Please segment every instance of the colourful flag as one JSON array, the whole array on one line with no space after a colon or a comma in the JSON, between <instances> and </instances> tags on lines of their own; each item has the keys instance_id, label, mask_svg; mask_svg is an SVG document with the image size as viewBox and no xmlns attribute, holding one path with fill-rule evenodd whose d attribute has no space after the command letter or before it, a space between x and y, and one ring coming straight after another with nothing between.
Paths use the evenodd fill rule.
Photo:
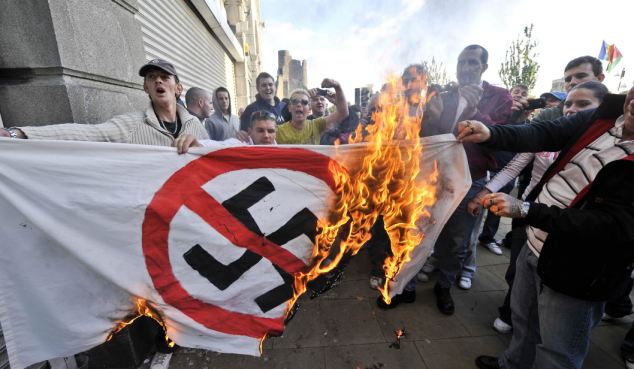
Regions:
<instances>
[{"instance_id":1,"label":"colourful flag","mask_svg":"<svg viewBox=\"0 0 634 369\"><path fill-rule=\"evenodd\" d=\"M611 72L616 66L620 62L622 55L618 49L614 44L608 44L603 40L600 52L597 59L603 60L608 62L607 67L607 72Z\"/></svg>"},{"instance_id":2,"label":"colourful flag","mask_svg":"<svg viewBox=\"0 0 634 369\"><path fill-rule=\"evenodd\" d=\"M607 60L608 52L608 47L609 45L604 41L602 41L602 44L600 52L598 56L598 59L603 60Z\"/></svg>"},{"instance_id":3,"label":"colourful flag","mask_svg":"<svg viewBox=\"0 0 634 369\"><path fill-rule=\"evenodd\" d=\"M610 50L610 52L608 62L607 71L610 72L613 70L620 61L622 59L622 55L615 45L611 45Z\"/></svg>"}]
</instances>

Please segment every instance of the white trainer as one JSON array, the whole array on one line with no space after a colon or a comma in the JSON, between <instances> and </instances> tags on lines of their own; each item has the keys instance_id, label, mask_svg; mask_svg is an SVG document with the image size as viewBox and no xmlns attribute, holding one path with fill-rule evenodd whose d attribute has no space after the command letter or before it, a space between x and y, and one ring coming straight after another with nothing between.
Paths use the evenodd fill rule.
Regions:
<instances>
[{"instance_id":1,"label":"white trainer","mask_svg":"<svg viewBox=\"0 0 634 369\"><path fill-rule=\"evenodd\" d=\"M493 328L498 332L504 334L510 333L512 330L512 326L511 326L503 321L502 319L498 317L493 323Z\"/></svg>"},{"instance_id":2,"label":"white trainer","mask_svg":"<svg viewBox=\"0 0 634 369\"><path fill-rule=\"evenodd\" d=\"M491 242L487 243L481 243L481 245L485 247L491 252L497 255L503 255L503 252L500 246L495 242Z\"/></svg>"},{"instance_id":3,"label":"white trainer","mask_svg":"<svg viewBox=\"0 0 634 369\"><path fill-rule=\"evenodd\" d=\"M422 272L417 273L417 280L421 282L428 282L430 278L429 279L429 275L421 271Z\"/></svg>"},{"instance_id":4,"label":"white trainer","mask_svg":"<svg viewBox=\"0 0 634 369\"><path fill-rule=\"evenodd\" d=\"M461 277L459 281L458 286L462 289L467 290L471 289L472 285L472 281L470 278L466 277Z\"/></svg>"},{"instance_id":5,"label":"white trainer","mask_svg":"<svg viewBox=\"0 0 634 369\"><path fill-rule=\"evenodd\" d=\"M434 261L430 260L430 258L429 257L421 269L421 273L422 272L426 274L431 274L436 268Z\"/></svg>"}]
</instances>

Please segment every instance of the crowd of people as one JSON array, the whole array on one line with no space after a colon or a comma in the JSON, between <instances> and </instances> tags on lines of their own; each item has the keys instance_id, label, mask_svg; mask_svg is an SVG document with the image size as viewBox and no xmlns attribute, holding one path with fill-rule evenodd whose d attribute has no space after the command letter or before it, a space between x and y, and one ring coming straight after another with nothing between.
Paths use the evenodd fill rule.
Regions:
<instances>
[{"instance_id":1,"label":"crowd of people","mask_svg":"<svg viewBox=\"0 0 634 369\"><path fill-rule=\"evenodd\" d=\"M435 244L433 253L416 277L388 304L378 297L376 305L385 310L416 301L416 282L426 283L434 272L436 305L441 314L452 315L455 311L451 288L470 289L475 275L478 247L501 256L508 247L511 261L505 276L509 289L492 326L499 332L513 334L509 346L499 357L481 356L475 360L478 368L580 368L588 350L590 333L605 314L617 318L630 314L634 245L634 88L626 95L611 94L602 83L604 77L601 61L588 55L572 59L563 69L564 91L546 92L531 100L529 88L521 83L506 90L482 79L488 68L488 51L480 45L469 45L458 55L456 68L457 84L436 87L432 98L427 102L421 124L420 137L452 133L463 143L473 184L443 228ZM176 147L180 154L195 146L302 144L306 145L344 143L359 124L373 124L371 110L380 108L371 101L366 112L348 103L339 82L325 78L319 88L294 90L284 99L277 98L274 77L264 72L256 78L256 100L236 113L229 90L221 86L212 91L192 86L185 95L186 108L179 103L183 88L173 64L156 58L139 69L149 101L146 110L118 116L98 125L68 124L0 129L0 137L115 142ZM380 217L368 245L371 262L370 288L377 288L384 283L382 264L391 247ZM413 63L404 70L401 80L405 97L412 107L419 106L425 81L423 65ZM628 368L634 368L634 326L623 343L622 351ZM513 218L512 229L503 240L495 240L500 217Z\"/></svg>"}]
</instances>

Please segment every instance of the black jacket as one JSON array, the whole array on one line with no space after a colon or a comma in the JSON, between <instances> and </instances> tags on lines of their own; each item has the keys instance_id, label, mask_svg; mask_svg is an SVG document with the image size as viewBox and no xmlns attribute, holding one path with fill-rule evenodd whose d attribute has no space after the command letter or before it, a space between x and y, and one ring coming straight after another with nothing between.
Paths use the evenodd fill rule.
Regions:
<instances>
[{"instance_id":1,"label":"black jacket","mask_svg":"<svg viewBox=\"0 0 634 369\"><path fill-rule=\"evenodd\" d=\"M589 191L571 207L563 209L542 204L532 203L528 215L525 219L526 223L550 233L544 243L539 260L538 271L543 284L561 293L585 300L602 301L621 294L628 280L634 260L634 161L618 160L607 165L598 173ZM562 151L558 159L545 174L547 179L559 162L592 124L602 118L616 119L622 110L624 96L611 96L596 110L582 112L570 117L563 117L552 122L534 123L523 126L490 126L492 136L485 146L501 149L514 148L519 152ZM527 201L536 199L541 186L528 195Z\"/></svg>"}]
</instances>

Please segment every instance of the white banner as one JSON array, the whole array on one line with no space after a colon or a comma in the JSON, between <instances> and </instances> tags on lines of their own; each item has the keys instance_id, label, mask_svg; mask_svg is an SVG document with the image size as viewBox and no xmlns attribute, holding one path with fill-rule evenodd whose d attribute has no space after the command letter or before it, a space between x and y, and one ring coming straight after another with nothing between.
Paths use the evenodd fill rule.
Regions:
<instances>
[{"instance_id":1,"label":"white banner","mask_svg":"<svg viewBox=\"0 0 634 369\"><path fill-rule=\"evenodd\" d=\"M39 141L0 139L0 317L12 369L18 369L49 358L72 355L103 343L117 322L135 310L135 297L145 298L163 314L169 337L181 346L207 349L220 352L259 355L259 340L266 332L282 332L290 275L305 267L313 247L311 239L315 230L307 225L326 215L335 189L328 171L328 161L354 157L362 151L360 145L338 146L198 148L185 155L177 155L173 148L122 144L58 141ZM404 268L392 289L398 293L425 260L442 226L468 189L470 180L464 151L451 134L423 139L424 156L421 160L423 173L428 173L436 159L440 170L438 201L433 210L433 222L419 225L426 233L424 244L413 252L413 261Z\"/></svg>"}]
</instances>

